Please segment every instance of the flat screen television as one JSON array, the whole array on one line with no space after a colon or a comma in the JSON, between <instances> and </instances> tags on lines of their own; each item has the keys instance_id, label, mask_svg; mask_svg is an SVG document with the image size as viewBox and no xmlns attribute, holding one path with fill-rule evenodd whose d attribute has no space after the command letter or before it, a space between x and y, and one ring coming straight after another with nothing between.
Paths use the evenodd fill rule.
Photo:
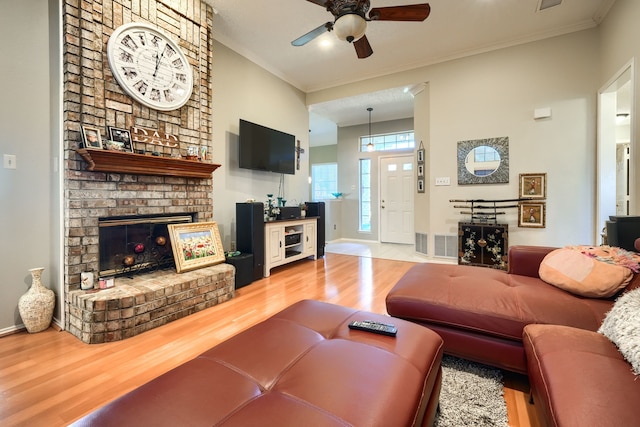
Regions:
<instances>
[{"instance_id":1,"label":"flat screen television","mask_svg":"<svg viewBox=\"0 0 640 427\"><path fill-rule=\"evenodd\" d=\"M239 122L239 168L258 170L287 174L295 174L295 136L284 132L273 129L241 119Z\"/></svg>"}]
</instances>

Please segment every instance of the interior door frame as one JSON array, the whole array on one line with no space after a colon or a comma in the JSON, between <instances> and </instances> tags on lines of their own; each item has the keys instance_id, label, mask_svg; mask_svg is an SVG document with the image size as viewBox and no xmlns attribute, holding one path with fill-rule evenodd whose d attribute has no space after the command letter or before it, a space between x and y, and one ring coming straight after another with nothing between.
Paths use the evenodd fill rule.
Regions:
<instances>
[{"instance_id":1,"label":"interior door frame","mask_svg":"<svg viewBox=\"0 0 640 427\"><path fill-rule=\"evenodd\" d=\"M630 142L630 157L631 161L629 183L630 205L630 213L633 214L636 210L637 201L635 195L637 173L634 160L636 156L635 125L635 58L632 58L601 87L598 92L597 119L596 164L596 196L594 238L596 244L600 244L602 229L610 214L615 215L615 209L616 197L615 192L608 191L612 179L615 190L615 166L611 169L609 156L613 156L615 164L615 148L612 154L606 150L611 149L611 138L615 146L615 125L612 126L612 117L615 121L616 107L616 92L618 88L619 79L629 72L630 95ZM611 213L611 206L613 206L613 212Z\"/></svg>"}]
</instances>

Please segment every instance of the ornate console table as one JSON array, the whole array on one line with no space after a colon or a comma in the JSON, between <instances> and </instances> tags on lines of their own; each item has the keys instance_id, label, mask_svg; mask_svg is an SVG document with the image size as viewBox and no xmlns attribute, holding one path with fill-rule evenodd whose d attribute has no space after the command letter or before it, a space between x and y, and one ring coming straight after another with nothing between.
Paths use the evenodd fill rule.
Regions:
<instances>
[{"instance_id":1,"label":"ornate console table","mask_svg":"<svg viewBox=\"0 0 640 427\"><path fill-rule=\"evenodd\" d=\"M461 209L461 214L470 216L470 220L458 222L458 264L483 266L507 270L508 236L508 224L498 224L497 219L499 215L505 215L505 209L517 208L519 202L530 200L529 198L518 198L516 199L500 199L490 200L482 199L450 200L450 202L455 203L454 208Z\"/></svg>"},{"instance_id":2,"label":"ornate console table","mask_svg":"<svg viewBox=\"0 0 640 427\"><path fill-rule=\"evenodd\" d=\"M458 234L459 238L458 249L458 264L486 266L506 270L507 266L508 236L508 225L504 224L483 224L467 222L459 222L458 227Z\"/></svg>"}]
</instances>

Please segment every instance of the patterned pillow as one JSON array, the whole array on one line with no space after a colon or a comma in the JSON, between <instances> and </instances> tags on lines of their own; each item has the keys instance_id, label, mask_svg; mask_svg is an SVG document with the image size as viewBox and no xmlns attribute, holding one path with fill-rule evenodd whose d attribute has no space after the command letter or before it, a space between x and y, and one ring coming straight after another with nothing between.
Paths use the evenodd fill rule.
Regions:
<instances>
[{"instance_id":1,"label":"patterned pillow","mask_svg":"<svg viewBox=\"0 0 640 427\"><path fill-rule=\"evenodd\" d=\"M604 335L616 345L623 356L632 366L636 375L640 375L640 288L627 292L618 298L615 303L610 312L608 312L598 332Z\"/></svg>"},{"instance_id":2,"label":"patterned pillow","mask_svg":"<svg viewBox=\"0 0 640 427\"><path fill-rule=\"evenodd\" d=\"M580 296L595 298L604 298L613 296L630 282L633 277L633 270L638 271L638 263L640 256L622 249L605 246L569 246L550 252L543 260L539 269L539 275L541 279L550 284Z\"/></svg>"}]
</instances>

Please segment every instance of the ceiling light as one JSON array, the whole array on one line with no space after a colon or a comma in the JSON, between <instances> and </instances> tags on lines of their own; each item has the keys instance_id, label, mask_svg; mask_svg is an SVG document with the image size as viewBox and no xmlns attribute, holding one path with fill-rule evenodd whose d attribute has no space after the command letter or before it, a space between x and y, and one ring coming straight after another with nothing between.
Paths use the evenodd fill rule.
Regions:
<instances>
[{"instance_id":1,"label":"ceiling light","mask_svg":"<svg viewBox=\"0 0 640 427\"><path fill-rule=\"evenodd\" d=\"M336 36L341 40L349 41L350 43L361 38L365 33L367 25L366 20L360 15L353 13L349 13L339 17L335 22L333 26Z\"/></svg>"}]
</instances>

